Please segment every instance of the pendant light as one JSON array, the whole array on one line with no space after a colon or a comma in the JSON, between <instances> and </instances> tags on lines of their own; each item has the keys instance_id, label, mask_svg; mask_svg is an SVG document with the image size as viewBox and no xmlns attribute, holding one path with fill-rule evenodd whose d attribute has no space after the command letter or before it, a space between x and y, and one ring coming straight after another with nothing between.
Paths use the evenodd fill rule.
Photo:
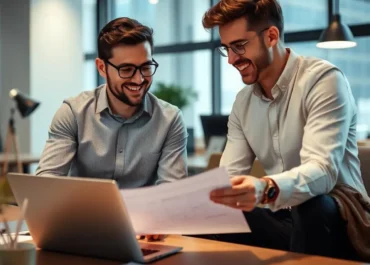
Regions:
<instances>
[{"instance_id":1,"label":"pendant light","mask_svg":"<svg viewBox=\"0 0 370 265\"><path fill-rule=\"evenodd\" d=\"M316 46L319 48L330 49L338 49L351 48L357 45L354 39L353 35L351 31L347 25L341 23L341 19L339 9L339 0L333 0L333 15L329 27L323 31Z\"/></svg>"}]
</instances>

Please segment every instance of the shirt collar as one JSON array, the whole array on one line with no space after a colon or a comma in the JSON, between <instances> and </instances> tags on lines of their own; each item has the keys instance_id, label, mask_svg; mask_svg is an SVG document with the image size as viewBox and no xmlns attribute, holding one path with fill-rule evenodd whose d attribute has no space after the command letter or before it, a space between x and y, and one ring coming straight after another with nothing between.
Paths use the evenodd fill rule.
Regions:
<instances>
[{"instance_id":1,"label":"shirt collar","mask_svg":"<svg viewBox=\"0 0 370 265\"><path fill-rule=\"evenodd\" d=\"M100 86L101 87L100 92L98 96L96 108L96 113L99 113L108 108L110 111L109 106L108 100L107 97L106 86L105 84Z\"/></svg>"},{"instance_id":2,"label":"shirt collar","mask_svg":"<svg viewBox=\"0 0 370 265\"><path fill-rule=\"evenodd\" d=\"M143 100L143 111L147 113L150 117L153 115L153 107L151 99L152 95L149 91L145 96Z\"/></svg>"},{"instance_id":3,"label":"shirt collar","mask_svg":"<svg viewBox=\"0 0 370 265\"><path fill-rule=\"evenodd\" d=\"M298 69L298 56L294 51L287 47L287 51L290 53L285 67L283 71L272 90L274 97L279 94L279 92L275 90L281 90L279 91L284 92L288 88L292 78L294 77ZM265 98L263 95L261 86L257 83L253 85L253 90L254 94L261 98Z\"/></svg>"},{"instance_id":4,"label":"shirt collar","mask_svg":"<svg viewBox=\"0 0 370 265\"><path fill-rule=\"evenodd\" d=\"M100 92L98 96L96 109L96 113L100 113L106 109L108 109L111 115L112 113L112 112L109 106L107 95L106 84L105 84L101 86ZM139 116L144 112L148 114L150 116L152 116L153 112L153 106L151 101L148 95L150 93L148 92L145 96L143 100L143 105L142 109L137 112L141 114Z\"/></svg>"},{"instance_id":5,"label":"shirt collar","mask_svg":"<svg viewBox=\"0 0 370 265\"><path fill-rule=\"evenodd\" d=\"M287 50L290 54L288 58L288 60L285 67L276 84L277 87L284 91L288 88L291 81L293 77L294 77L298 70L298 55L291 50L292 49L287 48Z\"/></svg>"}]
</instances>

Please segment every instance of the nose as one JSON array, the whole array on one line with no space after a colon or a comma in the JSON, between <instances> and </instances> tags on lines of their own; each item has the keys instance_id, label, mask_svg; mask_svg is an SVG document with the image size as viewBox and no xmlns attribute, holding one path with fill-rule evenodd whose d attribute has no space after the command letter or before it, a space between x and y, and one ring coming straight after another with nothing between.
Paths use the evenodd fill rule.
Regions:
<instances>
[{"instance_id":1,"label":"nose","mask_svg":"<svg viewBox=\"0 0 370 265\"><path fill-rule=\"evenodd\" d=\"M228 56L228 63L232 65L241 57L237 54L231 49L229 49Z\"/></svg>"},{"instance_id":2,"label":"nose","mask_svg":"<svg viewBox=\"0 0 370 265\"><path fill-rule=\"evenodd\" d=\"M144 78L139 70L138 68L134 75L131 79L134 83L139 84L141 84L144 80Z\"/></svg>"}]
</instances>

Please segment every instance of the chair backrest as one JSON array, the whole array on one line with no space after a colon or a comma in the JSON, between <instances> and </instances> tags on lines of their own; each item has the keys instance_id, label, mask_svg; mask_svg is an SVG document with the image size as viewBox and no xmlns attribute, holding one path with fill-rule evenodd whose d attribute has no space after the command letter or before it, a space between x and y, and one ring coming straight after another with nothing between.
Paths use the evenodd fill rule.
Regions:
<instances>
[{"instance_id":1,"label":"chair backrest","mask_svg":"<svg viewBox=\"0 0 370 265\"><path fill-rule=\"evenodd\" d=\"M360 168L362 177L367 193L370 195L370 145L359 145L358 148L359 152L358 156L360 160L361 164Z\"/></svg>"},{"instance_id":2,"label":"chair backrest","mask_svg":"<svg viewBox=\"0 0 370 265\"><path fill-rule=\"evenodd\" d=\"M219 167L220 162L222 154L223 153L212 153L209 158L207 168L206 166L206 171L210 170L211 169Z\"/></svg>"}]
</instances>

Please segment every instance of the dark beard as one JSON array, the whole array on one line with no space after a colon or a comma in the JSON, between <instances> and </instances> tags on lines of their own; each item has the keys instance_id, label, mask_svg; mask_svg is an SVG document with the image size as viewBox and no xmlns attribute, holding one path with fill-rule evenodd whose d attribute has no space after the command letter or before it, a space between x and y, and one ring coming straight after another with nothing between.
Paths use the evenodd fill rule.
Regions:
<instances>
[{"instance_id":1,"label":"dark beard","mask_svg":"<svg viewBox=\"0 0 370 265\"><path fill-rule=\"evenodd\" d=\"M268 51L268 49L265 44L262 38L259 38L261 46L263 51L262 56L258 58L255 62L255 63L257 70L257 81L259 78L260 72L268 67L271 63L271 58L269 58Z\"/></svg>"},{"instance_id":2,"label":"dark beard","mask_svg":"<svg viewBox=\"0 0 370 265\"><path fill-rule=\"evenodd\" d=\"M132 103L125 93L124 90L124 85L121 86L122 92L123 93L118 93L113 90L113 87L111 83L109 75L107 73L107 78L108 88L115 98L128 105L134 107L141 105L143 103L136 104ZM145 90L143 97L144 100L146 94L148 91L150 87L150 84ZM148 82L146 80L140 85L147 85Z\"/></svg>"},{"instance_id":3,"label":"dark beard","mask_svg":"<svg viewBox=\"0 0 370 265\"><path fill-rule=\"evenodd\" d=\"M268 55L268 49L265 44L261 38L259 38L262 49L263 50L262 55L253 61L251 59L247 58L243 58L238 60L235 64L239 64L245 62L252 64L255 68L256 72L256 75L255 80L251 83L246 85L250 85L258 82L258 79L259 81L261 71L267 68L271 63L271 61Z\"/></svg>"}]
</instances>

